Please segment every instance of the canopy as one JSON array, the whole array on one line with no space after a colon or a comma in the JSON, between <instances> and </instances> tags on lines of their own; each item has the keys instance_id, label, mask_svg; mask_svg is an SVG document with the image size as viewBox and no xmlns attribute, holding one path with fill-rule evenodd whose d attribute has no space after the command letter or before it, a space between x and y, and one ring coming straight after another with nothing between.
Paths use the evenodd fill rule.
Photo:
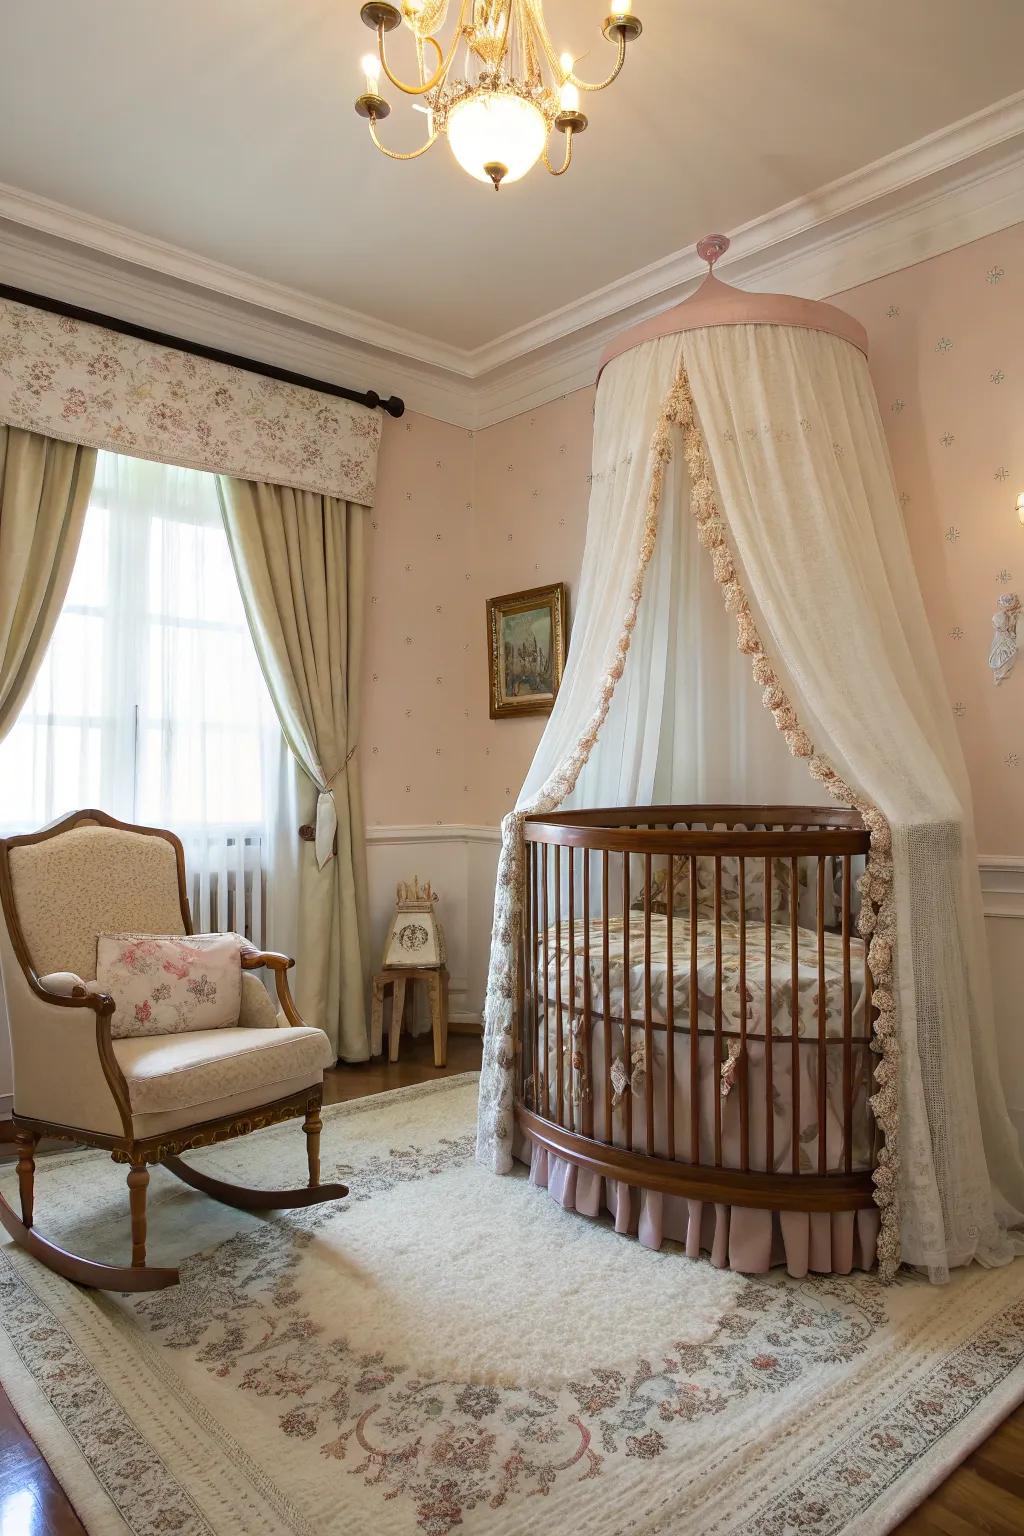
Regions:
<instances>
[{"instance_id":1,"label":"canopy","mask_svg":"<svg viewBox=\"0 0 1024 1536\"><path fill-rule=\"evenodd\" d=\"M882 1219L879 1264L888 1273L903 1259L942 1281L955 1264L1007 1262L1024 1244L1010 1229L1024 1222L1024 1165L1000 1085L968 780L906 538L874 392L855 323L827 306L738 293L711 278L694 310L618 351L601 374L595 413L592 494L573 637L561 690L514 812L505 820L495 902L478 1129L478 1158L499 1173L511 1169L513 1021L522 897L522 818L561 807L769 800L807 803L808 777L817 794L858 808L872 837L861 920L875 986L878 1090L871 1101L885 1140L874 1177Z\"/></svg>"}]
</instances>

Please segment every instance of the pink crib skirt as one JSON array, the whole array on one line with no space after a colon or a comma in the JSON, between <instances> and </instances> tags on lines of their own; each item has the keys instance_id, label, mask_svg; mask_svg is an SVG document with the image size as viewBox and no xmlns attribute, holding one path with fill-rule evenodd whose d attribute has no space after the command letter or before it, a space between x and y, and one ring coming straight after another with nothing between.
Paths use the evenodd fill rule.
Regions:
<instances>
[{"instance_id":1,"label":"pink crib skirt","mask_svg":"<svg viewBox=\"0 0 1024 1536\"><path fill-rule=\"evenodd\" d=\"M516 1156L530 1166L530 1182L543 1189L565 1210L595 1218L604 1209L612 1216L616 1232L635 1235L643 1246L658 1250L666 1239L680 1243L692 1259L706 1251L715 1266L758 1275L781 1263L795 1279L810 1272L848 1274L855 1268L867 1270L875 1265L880 1213L875 1209L830 1213L774 1211L698 1201L636 1188L577 1167L518 1134Z\"/></svg>"}]
</instances>

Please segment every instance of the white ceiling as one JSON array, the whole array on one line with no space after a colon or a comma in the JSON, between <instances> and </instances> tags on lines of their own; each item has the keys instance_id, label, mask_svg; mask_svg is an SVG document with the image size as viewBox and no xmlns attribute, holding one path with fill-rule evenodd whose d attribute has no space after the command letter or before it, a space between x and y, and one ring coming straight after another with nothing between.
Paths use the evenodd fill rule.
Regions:
<instances>
[{"instance_id":1,"label":"white ceiling","mask_svg":"<svg viewBox=\"0 0 1024 1536\"><path fill-rule=\"evenodd\" d=\"M712 228L733 229L1018 90L1024 39L1023 0L633 0L646 28L617 84L591 101L589 126L569 175L556 181L541 170L496 196L457 169L443 141L414 166L387 163L369 143L351 104L361 85L356 62L372 38L359 22L359 0L6 0L0 53L0 180L219 262L463 349L481 345L678 250ZM608 49L598 31L608 0L547 0L546 11L556 42L588 55L578 67L592 76L604 71ZM382 130L393 144L412 147L423 119L401 102Z\"/></svg>"}]
</instances>

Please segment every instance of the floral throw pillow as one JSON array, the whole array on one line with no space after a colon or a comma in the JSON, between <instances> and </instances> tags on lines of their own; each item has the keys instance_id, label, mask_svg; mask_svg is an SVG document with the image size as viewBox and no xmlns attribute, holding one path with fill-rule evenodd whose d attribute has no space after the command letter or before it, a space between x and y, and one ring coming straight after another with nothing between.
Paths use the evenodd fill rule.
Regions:
<instances>
[{"instance_id":1,"label":"floral throw pillow","mask_svg":"<svg viewBox=\"0 0 1024 1536\"><path fill-rule=\"evenodd\" d=\"M132 934L99 935L97 942L97 986L112 996L116 1004L110 1031L114 1038L160 1035L238 1025L241 1004L241 958L238 938L231 934L181 936Z\"/></svg>"}]
</instances>

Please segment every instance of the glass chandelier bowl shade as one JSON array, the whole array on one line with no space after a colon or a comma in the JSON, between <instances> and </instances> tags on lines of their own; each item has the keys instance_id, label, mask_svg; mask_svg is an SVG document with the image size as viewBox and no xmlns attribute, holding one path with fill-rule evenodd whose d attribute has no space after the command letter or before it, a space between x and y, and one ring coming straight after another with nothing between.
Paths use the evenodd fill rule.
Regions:
<instances>
[{"instance_id":1,"label":"glass chandelier bowl shade","mask_svg":"<svg viewBox=\"0 0 1024 1536\"><path fill-rule=\"evenodd\" d=\"M467 173L479 181L497 185L518 181L536 164L543 152L549 129L543 113L537 105L521 96L494 90L480 90L457 102L448 113L447 134L450 147L457 162Z\"/></svg>"}]
</instances>

